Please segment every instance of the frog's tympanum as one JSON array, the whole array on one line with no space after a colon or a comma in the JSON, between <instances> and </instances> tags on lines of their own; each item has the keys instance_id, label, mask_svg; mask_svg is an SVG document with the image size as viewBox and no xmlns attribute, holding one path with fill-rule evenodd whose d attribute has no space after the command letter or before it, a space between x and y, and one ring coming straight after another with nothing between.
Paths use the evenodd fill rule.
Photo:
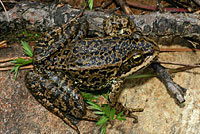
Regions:
<instances>
[{"instance_id":1,"label":"frog's tympanum","mask_svg":"<svg viewBox=\"0 0 200 134\"><path fill-rule=\"evenodd\" d=\"M115 108L118 110L126 110L126 115L131 115L130 110L122 106L117 100L122 87L122 84L126 77L132 75L151 64L158 54L160 48L151 41L146 39L137 31L134 23L127 17L118 16L114 16L104 20L104 30L107 35L106 37L85 38L88 28L88 23L84 16L61 27L57 27L47 34L45 38L41 39L35 47L33 61L34 59L34 70L29 72L26 76L26 86L34 97L45 107L50 111L59 117L67 124L79 133L79 131L76 125L79 119L84 118L86 113L86 105L80 92L80 90L85 91L96 91L110 88L111 90L109 97L111 106L115 107L119 106L122 108Z\"/></svg>"}]
</instances>

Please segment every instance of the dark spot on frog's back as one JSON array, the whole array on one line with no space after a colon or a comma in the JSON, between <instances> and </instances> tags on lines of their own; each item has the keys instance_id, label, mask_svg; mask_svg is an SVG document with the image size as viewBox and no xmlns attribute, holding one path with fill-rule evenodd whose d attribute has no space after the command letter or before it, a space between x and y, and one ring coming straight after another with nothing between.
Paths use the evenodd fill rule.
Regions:
<instances>
[{"instance_id":1,"label":"dark spot on frog's back","mask_svg":"<svg viewBox=\"0 0 200 134\"><path fill-rule=\"evenodd\" d=\"M106 46L104 47L103 48L104 53L105 52L108 51L108 47Z\"/></svg>"},{"instance_id":2,"label":"dark spot on frog's back","mask_svg":"<svg viewBox=\"0 0 200 134\"><path fill-rule=\"evenodd\" d=\"M86 44L90 47L92 43L92 41L90 40L85 41L83 41L88 43Z\"/></svg>"},{"instance_id":3,"label":"dark spot on frog's back","mask_svg":"<svg viewBox=\"0 0 200 134\"><path fill-rule=\"evenodd\" d=\"M98 69L92 69L88 71L90 72L88 73L93 74L99 71Z\"/></svg>"},{"instance_id":4,"label":"dark spot on frog's back","mask_svg":"<svg viewBox=\"0 0 200 134\"><path fill-rule=\"evenodd\" d=\"M106 60L106 64L109 64L111 62L111 58L110 57L106 57L105 62Z\"/></svg>"},{"instance_id":5,"label":"dark spot on frog's back","mask_svg":"<svg viewBox=\"0 0 200 134\"><path fill-rule=\"evenodd\" d=\"M99 45L103 44L103 41L102 40L97 40L97 44L101 44Z\"/></svg>"},{"instance_id":6,"label":"dark spot on frog's back","mask_svg":"<svg viewBox=\"0 0 200 134\"><path fill-rule=\"evenodd\" d=\"M82 41L80 41L77 43L83 46L87 45L86 44L86 41L80 40Z\"/></svg>"},{"instance_id":7,"label":"dark spot on frog's back","mask_svg":"<svg viewBox=\"0 0 200 134\"><path fill-rule=\"evenodd\" d=\"M70 50L65 50L62 52L64 53L62 54L67 56L69 54Z\"/></svg>"},{"instance_id":8,"label":"dark spot on frog's back","mask_svg":"<svg viewBox=\"0 0 200 134\"><path fill-rule=\"evenodd\" d=\"M116 58L118 57L114 58L112 63L114 64L120 61L120 58Z\"/></svg>"},{"instance_id":9,"label":"dark spot on frog's back","mask_svg":"<svg viewBox=\"0 0 200 134\"><path fill-rule=\"evenodd\" d=\"M94 53L97 57L99 55L99 51L95 51Z\"/></svg>"},{"instance_id":10,"label":"dark spot on frog's back","mask_svg":"<svg viewBox=\"0 0 200 134\"><path fill-rule=\"evenodd\" d=\"M130 44L131 43L127 40L128 41L123 41L122 46L120 46L124 49L128 48Z\"/></svg>"},{"instance_id":11,"label":"dark spot on frog's back","mask_svg":"<svg viewBox=\"0 0 200 134\"><path fill-rule=\"evenodd\" d=\"M75 54L79 52L79 47L74 47L73 49L73 53L75 53Z\"/></svg>"},{"instance_id":12,"label":"dark spot on frog's back","mask_svg":"<svg viewBox=\"0 0 200 134\"><path fill-rule=\"evenodd\" d=\"M109 44L116 43L116 41L111 39L112 38L106 38L102 41L104 41L104 44Z\"/></svg>"},{"instance_id":13,"label":"dark spot on frog's back","mask_svg":"<svg viewBox=\"0 0 200 134\"><path fill-rule=\"evenodd\" d=\"M99 78L96 77L92 78L93 79L89 82L96 83L94 82L99 82L101 80Z\"/></svg>"},{"instance_id":14,"label":"dark spot on frog's back","mask_svg":"<svg viewBox=\"0 0 200 134\"><path fill-rule=\"evenodd\" d=\"M120 40L120 37L115 36L111 38L114 40Z\"/></svg>"},{"instance_id":15,"label":"dark spot on frog's back","mask_svg":"<svg viewBox=\"0 0 200 134\"><path fill-rule=\"evenodd\" d=\"M55 62L55 66L56 64L63 65L65 63L65 59L63 58L59 58L58 60L60 61ZM52 64L53 64L53 63L52 62Z\"/></svg>"}]
</instances>

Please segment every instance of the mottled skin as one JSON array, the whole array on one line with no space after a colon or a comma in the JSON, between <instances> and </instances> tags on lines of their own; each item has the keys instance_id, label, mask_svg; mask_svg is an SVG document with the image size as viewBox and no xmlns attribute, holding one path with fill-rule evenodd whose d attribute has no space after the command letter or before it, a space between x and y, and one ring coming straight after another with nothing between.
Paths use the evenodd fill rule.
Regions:
<instances>
[{"instance_id":1,"label":"mottled skin","mask_svg":"<svg viewBox=\"0 0 200 134\"><path fill-rule=\"evenodd\" d=\"M84 17L75 21L73 21L60 27L53 29L52 32L48 33L44 39L41 39L35 47L33 61L34 59L34 70L29 72L26 76L26 86L32 94L42 105L65 121L65 123L74 129L79 133L79 131L76 125L79 119L90 119L89 117L85 117L86 111L86 106L82 96L79 90L92 91L101 90L110 88L111 92L109 97L111 106L116 107L117 111L125 110L125 114L129 116L134 117L131 113L131 109L127 109L121 105L122 104L116 101L120 93L123 81L127 76L131 75L148 66L156 57L158 55L159 49L154 43L142 37L136 30L134 23L126 17L115 16L104 20L104 27L105 33L109 36L97 38L84 39L88 28L88 23Z\"/></svg>"}]
</instances>

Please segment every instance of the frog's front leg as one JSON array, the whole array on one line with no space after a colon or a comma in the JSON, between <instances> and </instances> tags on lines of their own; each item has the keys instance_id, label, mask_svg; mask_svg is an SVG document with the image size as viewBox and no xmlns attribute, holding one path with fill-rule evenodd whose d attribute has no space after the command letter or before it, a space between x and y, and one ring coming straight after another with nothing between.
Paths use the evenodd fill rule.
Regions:
<instances>
[{"instance_id":1,"label":"frog's front leg","mask_svg":"<svg viewBox=\"0 0 200 134\"><path fill-rule=\"evenodd\" d=\"M123 88L123 80L117 79L118 80L113 80L112 82L111 91L109 95L109 97L110 105L116 109L117 113L119 113L123 111L123 114L127 116L135 119L134 122L138 122L138 120L137 116L132 113L135 112L141 112L144 110L141 108L133 109L124 107L122 104L123 103L118 102L118 99L121 92Z\"/></svg>"},{"instance_id":2,"label":"frog's front leg","mask_svg":"<svg viewBox=\"0 0 200 134\"><path fill-rule=\"evenodd\" d=\"M27 87L36 100L42 104L45 108L59 117L67 124L72 128L78 133L80 133L76 125L79 121L86 113L86 107L83 98L78 89L73 87L72 82L68 79L65 78L64 80L59 79L59 77L63 77L61 75L52 77L41 75L32 71L30 71L26 76L25 78Z\"/></svg>"}]
</instances>

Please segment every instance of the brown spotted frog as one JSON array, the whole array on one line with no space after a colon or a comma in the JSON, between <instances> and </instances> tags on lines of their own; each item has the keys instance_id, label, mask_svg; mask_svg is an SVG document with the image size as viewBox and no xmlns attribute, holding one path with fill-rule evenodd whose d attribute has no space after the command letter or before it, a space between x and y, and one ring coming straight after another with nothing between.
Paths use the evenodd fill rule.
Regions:
<instances>
[{"instance_id":1,"label":"brown spotted frog","mask_svg":"<svg viewBox=\"0 0 200 134\"><path fill-rule=\"evenodd\" d=\"M80 90L94 92L98 90L111 89L109 97L111 106L116 107L117 111L126 110L126 114L131 116L131 110L124 107L121 103L117 102L120 92L122 88L123 82L128 76L133 75L140 70L145 68L152 63L159 53L159 49L157 45L151 41L144 38L136 29L135 25L128 17L118 16L114 16L104 20L104 30L107 35L105 37L87 38L86 37L88 29L88 23L85 17L82 17L60 27L55 28L39 41L34 50L34 69L27 74L25 79L27 87L36 100L40 102L43 106L63 120L67 124L79 133L78 127L76 125L79 119L90 118L85 116L86 114L86 105L80 92Z\"/></svg>"}]
</instances>

